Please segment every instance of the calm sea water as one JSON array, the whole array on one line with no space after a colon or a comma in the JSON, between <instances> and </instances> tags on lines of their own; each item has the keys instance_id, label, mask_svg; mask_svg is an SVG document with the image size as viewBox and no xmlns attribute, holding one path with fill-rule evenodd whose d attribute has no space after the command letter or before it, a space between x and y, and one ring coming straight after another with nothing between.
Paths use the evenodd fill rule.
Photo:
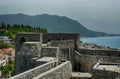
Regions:
<instances>
[{"instance_id":1,"label":"calm sea water","mask_svg":"<svg viewBox=\"0 0 120 79\"><path fill-rule=\"evenodd\" d=\"M112 37L103 37L89 38L81 38L81 41L89 43L95 43L95 44L104 46L114 48L119 48L120 50L120 36L114 36Z\"/></svg>"}]
</instances>

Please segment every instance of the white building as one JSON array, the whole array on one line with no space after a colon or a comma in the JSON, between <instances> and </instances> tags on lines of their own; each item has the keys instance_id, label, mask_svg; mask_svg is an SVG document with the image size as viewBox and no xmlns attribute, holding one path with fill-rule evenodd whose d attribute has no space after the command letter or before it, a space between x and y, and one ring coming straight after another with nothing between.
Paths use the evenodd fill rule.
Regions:
<instances>
[{"instance_id":1,"label":"white building","mask_svg":"<svg viewBox=\"0 0 120 79\"><path fill-rule=\"evenodd\" d=\"M0 36L0 41L4 41L6 43L11 43L11 38L10 40L8 36Z\"/></svg>"}]
</instances>

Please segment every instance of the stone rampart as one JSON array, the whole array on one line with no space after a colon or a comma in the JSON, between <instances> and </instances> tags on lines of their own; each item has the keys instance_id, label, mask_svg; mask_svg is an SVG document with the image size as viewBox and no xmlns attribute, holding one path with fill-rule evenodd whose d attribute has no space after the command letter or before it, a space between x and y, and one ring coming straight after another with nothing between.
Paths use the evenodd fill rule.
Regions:
<instances>
[{"instance_id":1,"label":"stone rampart","mask_svg":"<svg viewBox=\"0 0 120 79\"><path fill-rule=\"evenodd\" d=\"M72 66L70 62L68 61L65 62L50 70L35 77L32 79L70 79L70 78L72 75Z\"/></svg>"},{"instance_id":2,"label":"stone rampart","mask_svg":"<svg viewBox=\"0 0 120 79\"><path fill-rule=\"evenodd\" d=\"M92 74L92 79L120 79L120 73L115 72L111 71L101 70L93 69L92 72L93 76Z\"/></svg>"},{"instance_id":3,"label":"stone rampart","mask_svg":"<svg viewBox=\"0 0 120 79\"><path fill-rule=\"evenodd\" d=\"M58 41L51 41L48 43L47 44L48 47L59 47L59 57L58 57L60 61L71 61L72 59L73 52L75 45L74 46L74 41L72 40L62 40Z\"/></svg>"},{"instance_id":4,"label":"stone rampart","mask_svg":"<svg viewBox=\"0 0 120 79\"><path fill-rule=\"evenodd\" d=\"M77 50L80 54L90 55L101 56L109 56L116 57L120 57L120 50L115 50L109 49L111 50L103 49L83 49L81 48Z\"/></svg>"},{"instance_id":5,"label":"stone rampart","mask_svg":"<svg viewBox=\"0 0 120 79\"><path fill-rule=\"evenodd\" d=\"M44 43L45 43L49 42L53 40L54 41L67 40L73 40L74 42L75 48L78 48L80 45L80 34L78 33L47 33L42 35L43 39L42 38L43 42Z\"/></svg>"},{"instance_id":6,"label":"stone rampart","mask_svg":"<svg viewBox=\"0 0 120 79\"><path fill-rule=\"evenodd\" d=\"M41 42L42 44L42 34L38 33L19 33L21 34L17 34L16 37L16 53L18 51L22 43L27 42Z\"/></svg>"},{"instance_id":7,"label":"stone rampart","mask_svg":"<svg viewBox=\"0 0 120 79\"><path fill-rule=\"evenodd\" d=\"M62 61L70 61L71 59L72 50L71 52L72 49L68 48L63 49L65 48L61 48L59 54L59 60Z\"/></svg>"},{"instance_id":8,"label":"stone rampart","mask_svg":"<svg viewBox=\"0 0 120 79\"><path fill-rule=\"evenodd\" d=\"M40 53L41 57L54 57L58 56L59 50L59 48L57 47L43 47L41 50L41 55Z\"/></svg>"},{"instance_id":9,"label":"stone rampart","mask_svg":"<svg viewBox=\"0 0 120 79\"><path fill-rule=\"evenodd\" d=\"M52 47L43 47L41 50L41 55L40 53L41 57L57 57L57 59L59 59L61 61L66 61L70 60L68 61L72 60L73 49L68 48L64 48Z\"/></svg>"},{"instance_id":10,"label":"stone rampart","mask_svg":"<svg viewBox=\"0 0 120 79\"><path fill-rule=\"evenodd\" d=\"M16 55L15 58L15 75L19 73L23 72L32 68L36 66L33 64L35 63L31 62L31 58L33 58L37 56L39 51L40 51L40 43L38 42L26 42L22 44L20 50L19 50L14 54Z\"/></svg>"},{"instance_id":11,"label":"stone rampart","mask_svg":"<svg viewBox=\"0 0 120 79\"><path fill-rule=\"evenodd\" d=\"M97 63L92 69L92 73L93 77L91 78L96 79L120 79L120 74L119 67L120 63L111 63L113 64L109 63ZM99 66L100 66L100 67L99 68Z\"/></svg>"},{"instance_id":12,"label":"stone rampart","mask_svg":"<svg viewBox=\"0 0 120 79\"><path fill-rule=\"evenodd\" d=\"M40 37L41 39L40 34L41 33L19 33L21 34L17 34L16 38L17 36L17 38L16 42L20 42L22 37L23 38L24 38L26 42L36 42L40 41Z\"/></svg>"},{"instance_id":13,"label":"stone rampart","mask_svg":"<svg viewBox=\"0 0 120 79\"><path fill-rule=\"evenodd\" d=\"M75 45L74 46L74 41L72 40L62 40L58 41L52 41L48 43L48 46L54 47L65 48L69 48L74 49Z\"/></svg>"},{"instance_id":14,"label":"stone rampart","mask_svg":"<svg viewBox=\"0 0 120 79\"><path fill-rule=\"evenodd\" d=\"M73 40L74 42L75 48L78 48L80 45L80 34L78 33L19 33L21 34L17 34L16 45L17 48L19 48L19 46L20 46L22 42L36 42L47 43L51 41L55 41L66 40Z\"/></svg>"},{"instance_id":15,"label":"stone rampart","mask_svg":"<svg viewBox=\"0 0 120 79\"><path fill-rule=\"evenodd\" d=\"M75 69L80 71L87 72L91 72L92 67L97 63L100 62L115 63L120 63L120 57L116 57L104 56L97 56L93 55L95 56L91 55L86 55L78 53L80 52L75 51L74 54L74 60L75 64L72 65L76 68L78 69Z\"/></svg>"},{"instance_id":16,"label":"stone rampart","mask_svg":"<svg viewBox=\"0 0 120 79\"><path fill-rule=\"evenodd\" d=\"M31 79L36 76L38 76L38 75L47 71L55 67L56 66L56 62L58 61L53 61L49 62L45 64L39 66L29 70L22 73L8 79Z\"/></svg>"}]
</instances>

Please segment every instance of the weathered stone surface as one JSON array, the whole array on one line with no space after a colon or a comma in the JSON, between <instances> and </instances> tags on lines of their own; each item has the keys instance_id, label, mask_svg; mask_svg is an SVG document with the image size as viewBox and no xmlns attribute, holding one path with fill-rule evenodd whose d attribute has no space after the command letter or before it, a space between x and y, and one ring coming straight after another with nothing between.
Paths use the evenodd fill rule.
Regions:
<instances>
[{"instance_id":1,"label":"weathered stone surface","mask_svg":"<svg viewBox=\"0 0 120 79\"><path fill-rule=\"evenodd\" d=\"M72 66L70 62L68 61L65 62L50 70L35 77L32 79L70 79L70 78L72 74Z\"/></svg>"},{"instance_id":2,"label":"weathered stone surface","mask_svg":"<svg viewBox=\"0 0 120 79\"><path fill-rule=\"evenodd\" d=\"M108 63L99 63L95 64L95 65L92 69L92 71L93 77L91 78L96 79L102 79L100 78L105 79L120 79L120 66L119 68L120 64L118 63L110 63L112 64Z\"/></svg>"},{"instance_id":3,"label":"weathered stone surface","mask_svg":"<svg viewBox=\"0 0 120 79\"><path fill-rule=\"evenodd\" d=\"M71 79L92 79L92 74L88 73L76 72L72 72L72 76Z\"/></svg>"},{"instance_id":4,"label":"weathered stone surface","mask_svg":"<svg viewBox=\"0 0 120 79\"><path fill-rule=\"evenodd\" d=\"M99 56L95 55L97 56L93 55L88 55L80 54L79 52L75 51L74 54L74 59L76 63L80 63L79 67L80 65L80 71L89 72L90 72L93 66L98 62L102 62L115 63L120 63L120 57L116 57L104 56ZM79 69L79 68L78 67L78 69Z\"/></svg>"},{"instance_id":5,"label":"weathered stone surface","mask_svg":"<svg viewBox=\"0 0 120 79\"><path fill-rule=\"evenodd\" d=\"M75 48L77 49L80 45L80 34L78 33L45 33L47 34L43 34L43 43L48 43L46 42L54 41L67 40L73 40L74 42Z\"/></svg>"},{"instance_id":6,"label":"weathered stone surface","mask_svg":"<svg viewBox=\"0 0 120 79\"><path fill-rule=\"evenodd\" d=\"M80 45L80 34L78 33L19 33L21 34L17 34L16 46L17 48L16 49L18 50L22 42L36 42L47 43L51 41L55 41L66 40L70 40L74 41L75 48L77 49Z\"/></svg>"},{"instance_id":7,"label":"weathered stone surface","mask_svg":"<svg viewBox=\"0 0 120 79\"><path fill-rule=\"evenodd\" d=\"M17 74L30 69L34 67L35 67L34 62L31 62L31 58L33 58L37 56L39 51L40 51L40 44L41 46L40 42L26 42L22 44L20 50L17 51L15 55L16 55L15 58L15 74Z\"/></svg>"},{"instance_id":8,"label":"weathered stone surface","mask_svg":"<svg viewBox=\"0 0 120 79\"><path fill-rule=\"evenodd\" d=\"M111 71L99 70L94 69L92 72L93 76L92 75L92 79L120 79L120 73L113 72Z\"/></svg>"},{"instance_id":9,"label":"weathered stone surface","mask_svg":"<svg viewBox=\"0 0 120 79\"><path fill-rule=\"evenodd\" d=\"M17 79L23 78L26 79L31 79L31 76L39 79L70 79L71 70L71 66L69 63L69 62L66 63L65 61L70 61L72 65L73 69L73 71L82 72L88 72L92 73L92 68L95 64L99 62L116 63L120 63L120 51L116 50L102 50L96 49L98 50L88 49L79 49L80 43L80 35L76 33L49 33L45 34L35 33L22 33L24 34L19 34L17 35L16 48L15 69L15 73L18 74L25 71L33 68L42 64L44 64L47 62L39 62L41 61L36 62L36 60L41 58L42 57L54 57L58 62L55 64L60 65L56 67L51 69L52 70L46 70L46 72L38 73L44 70L40 70L39 72L39 69L29 73L24 74ZM34 57L38 59L31 59ZM48 67L44 68L46 69L50 68ZM116 77L116 79L118 78L120 77ZM62 63L61 64L61 65L58 64ZM93 74L95 74L94 72ZM36 75L37 73L37 77ZM109 75L111 75L110 73Z\"/></svg>"},{"instance_id":10,"label":"weathered stone surface","mask_svg":"<svg viewBox=\"0 0 120 79\"><path fill-rule=\"evenodd\" d=\"M58 40L60 41L56 40L58 41L50 41L48 44L48 46L53 47L66 48L74 49L75 48L74 41L72 40Z\"/></svg>"},{"instance_id":11,"label":"weathered stone surface","mask_svg":"<svg viewBox=\"0 0 120 79\"><path fill-rule=\"evenodd\" d=\"M32 79L32 78L37 76L55 67L56 66L56 62L58 61L52 61L47 63L46 63L37 67L31 69L22 73L15 76L9 79Z\"/></svg>"},{"instance_id":12,"label":"weathered stone surface","mask_svg":"<svg viewBox=\"0 0 120 79\"><path fill-rule=\"evenodd\" d=\"M45 47L41 48L41 57L56 57L57 56L59 52L59 48L57 47Z\"/></svg>"},{"instance_id":13,"label":"weathered stone surface","mask_svg":"<svg viewBox=\"0 0 120 79\"><path fill-rule=\"evenodd\" d=\"M93 49L83 49L81 48L76 50L81 54L88 55L101 56L107 56L116 57L120 57L120 50L116 50L110 49L112 50L104 49L95 49L97 50Z\"/></svg>"}]
</instances>

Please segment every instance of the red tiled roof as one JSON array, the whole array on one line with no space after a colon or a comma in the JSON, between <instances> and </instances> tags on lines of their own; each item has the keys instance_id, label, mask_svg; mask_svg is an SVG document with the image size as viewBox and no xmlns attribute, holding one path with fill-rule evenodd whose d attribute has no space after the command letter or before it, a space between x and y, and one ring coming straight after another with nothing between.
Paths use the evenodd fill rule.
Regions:
<instances>
[{"instance_id":1,"label":"red tiled roof","mask_svg":"<svg viewBox=\"0 0 120 79\"><path fill-rule=\"evenodd\" d=\"M15 51L14 50L13 48L9 48L5 49L0 49L0 53L5 54L11 54Z\"/></svg>"},{"instance_id":2,"label":"red tiled roof","mask_svg":"<svg viewBox=\"0 0 120 79\"><path fill-rule=\"evenodd\" d=\"M0 60L3 59L4 56L0 54Z\"/></svg>"}]
</instances>

